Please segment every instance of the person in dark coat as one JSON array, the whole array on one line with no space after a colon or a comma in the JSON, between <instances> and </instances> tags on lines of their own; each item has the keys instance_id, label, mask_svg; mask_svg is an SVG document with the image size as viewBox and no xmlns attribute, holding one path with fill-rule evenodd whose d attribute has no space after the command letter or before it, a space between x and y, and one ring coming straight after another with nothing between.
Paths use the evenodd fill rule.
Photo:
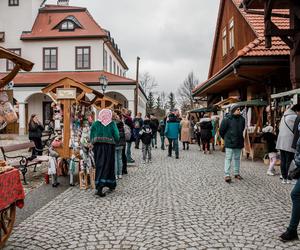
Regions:
<instances>
[{"instance_id":1,"label":"person in dark coat","mask_svg":"<svg viewBox=\"0 0 300 250\"><path fill-rule=\"evenodd\" d=\"M157 134L159 125L159 121L158 120L153 113L150 117L150 124L152 131L152 138L153 136L152 143L152 147L158 148L157 147Z\"/></svg>"},{"instance_id":2,"label":"person in dark coat","mask_svg":"<svg viewBox=\"0 0 300 250\"><path fill-rule=\"evenodd\" d=\"M133 158L132 159L131 150L132 142L136 141L135 140L134 135L133 129L134 131L134 124L131 115L132 114L131 110L125 110L125 112L123 114L124 122L131 130L131 136L130 140L126 141L126 153L127 163L133 163L135 162Z\"/></svg>"},{"instance_id":3,"label":"person in dark coat","mask_svg":"<svg viewBox=\"0 0 300 250\"><path fill-rule=\"evenodd\" d=\"M298 179L291 193L292 204L293 204L292 208L292 212L291 216L290 223L287 229L284 233L280 235L280 240L284 242L295 241L293 240L298 240L298 234L297 232L300 220L300 181L299 176L294 177ZM300 139L298 139L295 156L294 160L297 168L300 168ZM298 131L300 128L299 126Z\"/></svg>"},{"instance_id":4,"label":"person in dark coat","mask_svg":"<svg viewBox=\"0 0 300 250\"><path fill-rule=\"evenodd\" d=\"M166 120L166 116L165 118L161 120L159 124L158 131L160 133L161 143L161 149L164 150L165 150L165 134Z\"/></svg>"},{"instance_id":5,"label":"person in dark coat","mask_svg":"<svg viewBox=\"0 0 300 250\"><path fill-rule=\"evenodd\" d=\"M205 114L203 118L200 119L200 133L204 154L209 153L210 153L210 143L212 136L212 131L213 127L212 122L208 114Z\"/></svg>"},{"instance_id":6,"label":"person in dark coat","mask_svg":"<svg viewBox=\"0 0 300 250\"><path fill-rule=\"evenodd\" d=\"M32 156L41 155L42 155L42 151L43 147L42 142L42 132L44 131L44 127L40 121L39 121L37 116L36 114L32 114L29 123L29 140L33 141L36 149L33 149L32 154Z\"/></svg>"},{"instance_id":7,"label":"person in dark coat","mask_svg":"<svg viewBox=\"0 0 300 250\"><path fill-rule=\"evenodd\" d=\"M139 132L140 132L143 125L142 113L138 112L136 117L133 119L134 129L133 129L135 141L135 148L138 149L139 149L140 139Z\"/></svg>"},{"instance_id":8,"label":"person in dark coat","mask_svg":"<svg viewBox=\"0 0 300 250\"><path fill-rule=\"evenodd\" d=\"M115 155L115 173L116 179L122 179L123 166L122 157L122 151L126 144L124 127L124 123L123 123L121 115L116 114L115 120L119 133L119 141L116 142Z\"/></svg>"},{"instance_id":9,"label":"person in dark coat","mask_svg":"<svg viewBox=\"0 0 300 250\"><path fill-rule=\"evenodd\" d=\"M240 158L242 149L244 146L244 141L243 132L245 128L245 119L241 116L241 112L240 107L235 104L232 104L230 110L230 114L226 115L221 124L220 131L220 135L225 141L225 150L226 154L225 159L225 182L231 182L230 172L232 159L234 159L234 174L235 178L241 180L243 179L240 174Z\"/></svg>"}]
</instances>

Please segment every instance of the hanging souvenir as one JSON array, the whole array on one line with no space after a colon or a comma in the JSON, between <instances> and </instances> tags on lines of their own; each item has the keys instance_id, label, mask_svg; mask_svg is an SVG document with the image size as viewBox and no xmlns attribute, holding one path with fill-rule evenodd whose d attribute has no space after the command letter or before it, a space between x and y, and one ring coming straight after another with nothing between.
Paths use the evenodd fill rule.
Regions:
<instances>
[{"instance_id":1,"label":"hanging souvenir","mask_svg":"<svg viewBox=\"0 0 300 250\"><path fill-rule=\"evenodd\" d=\"M5 119L8 124L16 122L18 119L18 117L11 103L7 102L3 105L3 109L4 117Z\"/></svg>"}]
</instances>

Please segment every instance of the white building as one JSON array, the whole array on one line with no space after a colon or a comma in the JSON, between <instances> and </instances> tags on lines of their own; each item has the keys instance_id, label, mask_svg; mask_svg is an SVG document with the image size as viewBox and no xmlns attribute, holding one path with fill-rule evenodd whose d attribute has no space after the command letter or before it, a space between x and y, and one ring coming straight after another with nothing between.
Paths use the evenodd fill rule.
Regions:
<instances>
[{"instance_id":1,"label":"white building","mask_svg":"<svg viewBox=\"0 0 300 250\"><path fill-rule=\"evenodd\" d=\"M126 78L126 72L128 68L121 55L121 51L108 31L102 28L93 18L86 8L68 6L68 0L59 0L57 5L44 5L46 1L38 0L7 0L0 2L0 46L4 47L35 63L33 70L29 72L20 72L14 80L14 100L19 103L19 134L25 134L28 117L34 113L38 114L41 120L45 121L50 119L52 111L50 105L52 101L50 97L41 93L41 88L64 77L69 77L82 82L101 92L99 77L104 74L108 80L106 94L120 101L126 107L134 111L135 80ZM138 111L145 113L147 100L142 88L139 88ZM0 77L13 68L13 63L0 59Z\"/></svg>"}]
</instances>

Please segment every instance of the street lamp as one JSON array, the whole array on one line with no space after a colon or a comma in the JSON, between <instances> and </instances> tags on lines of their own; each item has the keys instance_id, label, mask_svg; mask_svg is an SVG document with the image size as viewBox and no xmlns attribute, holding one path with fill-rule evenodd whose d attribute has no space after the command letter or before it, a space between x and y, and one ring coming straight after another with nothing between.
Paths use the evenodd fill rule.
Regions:
<instances>
[{"instance_id":1,"label":"street lamp","mask_svg":"<svg viewBox=\"0 0 300 250\"><path fill-rule=\"evenodd\" d=\"M108 80L106 76L105 75L101 75L99 78L100 85L102 89L103 93L104 94L106 90L108 84Z\"/></svg>"}]
</instances>

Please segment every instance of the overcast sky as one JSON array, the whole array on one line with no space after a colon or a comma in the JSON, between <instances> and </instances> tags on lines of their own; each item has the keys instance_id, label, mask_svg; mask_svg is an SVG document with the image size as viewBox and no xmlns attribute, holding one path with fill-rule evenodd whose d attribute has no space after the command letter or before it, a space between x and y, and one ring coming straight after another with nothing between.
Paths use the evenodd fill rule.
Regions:
<instances>
[{"instance_id":1,"label":"overcast sky","mask_svg":"<svg viewBox=\"0 0 300 250\"><path fill-rule=\"evenodd\" d=\"M140 66L140 72L149 72L157 80L158 86L157 91L175 92L187 76L189 72L194 71L200 82L207 79L208 70L218 9L219 0L70 0L70 5L87 7L89 11L97 22L104 28L110 30L118 45L121 49L122 55L129 68L127 76L135 79L136 61L137 56L141 57ZM58 0L48 0L47 3L56 3Z\"/></svg>"}]
</instances>

